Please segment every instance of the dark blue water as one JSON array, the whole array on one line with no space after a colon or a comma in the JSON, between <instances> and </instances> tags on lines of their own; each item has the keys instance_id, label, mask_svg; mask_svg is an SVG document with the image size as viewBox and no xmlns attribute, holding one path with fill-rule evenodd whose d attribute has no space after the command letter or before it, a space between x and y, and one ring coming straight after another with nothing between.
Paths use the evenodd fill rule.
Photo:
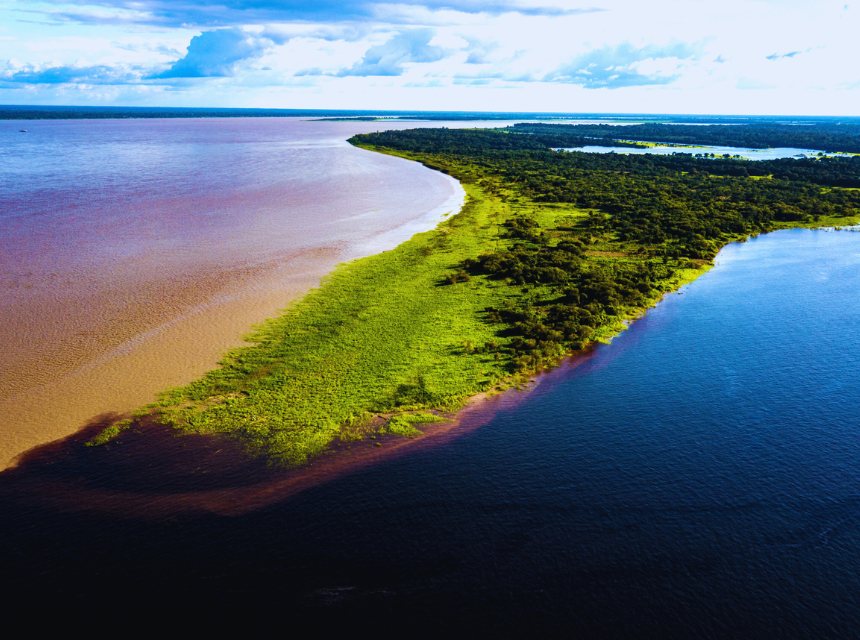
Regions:
<instances>
[{"instance_id":1,"label":"dark blue water","mask_svg":"<svg viewBox=\"0 0 860 640\"><path fill-rule=\"evenodd\" d=\"M23 593L58 596L74 603L121 588L122 599L156 592L164 602L197 602L305 615L320 624L367 625L414 634L443 628L499 635L548 632L578 637L855 637L860 629L860 339L860 233L797 230L779 232L723 249L715 269L664 302L577 368L544 381L522 404L444 446L418 451L315 488L265 510L239 517L191 516L145 522L8 503L2 511L8 564L3 577Z\"/></svg>"}]
</instances>

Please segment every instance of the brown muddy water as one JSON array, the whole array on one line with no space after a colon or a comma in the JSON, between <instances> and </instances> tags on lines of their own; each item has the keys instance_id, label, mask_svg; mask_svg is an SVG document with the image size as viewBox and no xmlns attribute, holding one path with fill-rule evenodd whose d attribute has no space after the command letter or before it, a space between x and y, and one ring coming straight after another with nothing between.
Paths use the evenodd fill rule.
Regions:
<instances>
[{"instance_id":1,"label":"brown muddy water","mask_svg":"<svg viewBox=\"0 0 860 640\"><path fill-rule=\"evenodd\" d=\"M390 248L416 232L433 227L446 213L458 211L464 193L455 180L414 163L354 148L345 141L353 134L381 128L374 122L321 122L290 118L102 120L32 121L23 134L18 123L0 120L0 394L0 469L31 447L65 436L108 415L124 413L153 400L160 390L187 382L214 366L227 349L242 344L242 335L312 287L339 262ZM421 126L417 123L384 123L386 128Z\"/></svg>"}]
</instances>

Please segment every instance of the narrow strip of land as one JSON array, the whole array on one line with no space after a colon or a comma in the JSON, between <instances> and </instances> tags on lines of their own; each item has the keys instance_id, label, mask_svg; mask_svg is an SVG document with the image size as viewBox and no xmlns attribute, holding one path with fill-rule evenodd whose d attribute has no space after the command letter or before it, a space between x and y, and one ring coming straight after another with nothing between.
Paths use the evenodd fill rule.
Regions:
<instances>
[{"instance_id":1,"label":"narrow strip of land","mask_svg":"<svg viewBox=\"0 0 860 640\"><path fill-rule=\"evenodd\" d=\"M292 465L304 463L338 441L394 434L409 436L426 423L444 419L474 395L515 385L593 342L609 338L664 295L705 271L724 244L781 227L853 224L860 220L860 193L840 187L843 175L857 175L857 157L774 162L763 168L771 179L753 179L745 161L696 159L692 157L620 156L557 153L537 137L503 131L424 129L357 136L354 145L413 159L458 178L467 192L467 202L459 214L389 251L340 266L320 287L251 335L252 346L230 352L217 368L193 384L164 393L159 402L106 429L92 444L105 444L126 429L140 428L140 417L153 418L184 433L229 435L240 439L249 450Z\"/></svg>"}]
</instances>

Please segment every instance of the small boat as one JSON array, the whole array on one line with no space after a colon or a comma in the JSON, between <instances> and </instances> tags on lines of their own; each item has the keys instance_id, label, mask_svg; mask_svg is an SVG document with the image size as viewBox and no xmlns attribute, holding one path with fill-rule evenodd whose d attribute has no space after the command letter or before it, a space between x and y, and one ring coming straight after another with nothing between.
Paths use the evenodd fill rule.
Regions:
<instances>
[{"instance_id":1,"label":"small boat","mask_svg":"<svg viewBox=\"0 0 860 640\"><path fill-rule=\"evenodd\" d=\"M26 129L19 129L19 132L24 133L28 132L28 130Z\"/></svg>"}]
</instances>

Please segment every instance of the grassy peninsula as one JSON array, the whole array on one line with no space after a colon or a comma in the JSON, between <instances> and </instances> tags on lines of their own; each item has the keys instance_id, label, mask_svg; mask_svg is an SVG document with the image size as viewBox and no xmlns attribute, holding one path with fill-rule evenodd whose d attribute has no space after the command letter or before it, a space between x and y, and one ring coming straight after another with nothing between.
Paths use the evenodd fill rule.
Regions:
<instances>
[{"instance_id":1,"label":"grassy peninsula","mask_svg":"<svg viewBox=\"0 0 860 640\"><path fill-rule=\"evenodd\" d=\"M250 335L251 345L227 353L220 366L192 384L165 392L158 402L109 427L91 443L105 444L122 431L155 419L185 433L224 434L241 439L253 451L292 465L302 464L338 440L414 434L422 424L442 419L476 394L511 386L593 342L610 337L659 298L707 269L719 248L729 242L782 227L854 224L860 219L860 191L848 188L860 179L860 157L762 162L698 159L691 156L603 155L552 151L580 133L561 128L533 130L467 130L423 129L356 136L350 142L368 149L413 159L458 178L468 196L461 212L390 251L342 265L319 288Z\"/></svg>"}]
</instances>

